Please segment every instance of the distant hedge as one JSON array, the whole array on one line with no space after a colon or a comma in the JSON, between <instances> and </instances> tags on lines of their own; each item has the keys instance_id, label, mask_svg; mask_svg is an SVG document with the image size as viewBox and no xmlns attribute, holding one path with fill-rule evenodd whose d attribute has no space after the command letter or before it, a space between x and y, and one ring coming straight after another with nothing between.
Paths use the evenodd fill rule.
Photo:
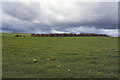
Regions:
<instances>
[{"instance_id":1,"label":"distant hedge","mask_svg":"<svg viewBox=\"0 0 120 80\"><path fill-rule=\"evenodd\" d=\"M75 34L73 33L65 33L61 34L32 34L28 37L87 37L85 36L90 37L112 37L105 34L100 34L86 33ZM15 35L15 37L25 37L29 35L17 35L19 34Z\"/></svg>"},{"instance_id":2,"label":"distant hedge","mask_svg":"<svg viewBox=\"0 0 120 80\"><path fill-rule=\"evenodd\" d=\"M73 33L64 33L62 34L31 34L30 37L86 37L84 36L91 37L97 36L104 37L111 37L105 34L100 34L86 33L75 34Z\"/></svg>"}]
</instances>

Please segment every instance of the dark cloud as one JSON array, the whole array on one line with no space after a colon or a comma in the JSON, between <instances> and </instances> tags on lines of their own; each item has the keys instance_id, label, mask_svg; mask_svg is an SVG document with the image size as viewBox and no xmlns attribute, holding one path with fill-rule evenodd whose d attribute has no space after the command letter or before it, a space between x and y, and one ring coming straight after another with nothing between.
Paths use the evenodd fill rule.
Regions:
<instances>
[{"instance_id":1,"label":"dark cloud","mask_svg":"<svg viewBox=\"0 0 120 80\"><path fill-rule=\"evenodd\" d=\"M50 2L42 2L38 3L32 2L33 3L15 2L6 2L2 3L3 16L2 17L2 29L5 30L15 32L33 32L37 33L37 32L41 33L60 32L70 32L74 30L74 33L76 29L76 32L81 32L80 30L77 31L77 27L78 29L82 29L80 27L88 28L92 28L93 27L97 29L95 30L106 29L117 29L118 27L118 3L116 2L87 2L83 3L77 2L58 2L52 1Z\"/></svg>"}]
</instances>

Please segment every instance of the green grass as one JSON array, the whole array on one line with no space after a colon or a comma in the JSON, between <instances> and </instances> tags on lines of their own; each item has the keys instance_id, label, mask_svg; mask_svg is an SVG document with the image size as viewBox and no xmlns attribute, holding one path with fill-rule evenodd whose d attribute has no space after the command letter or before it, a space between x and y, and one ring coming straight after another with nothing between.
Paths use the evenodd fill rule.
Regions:
<instances>
[{"instance_id":1,"label":"green grass","mask_svg":"<svg viewBox=\"0 0 120 80\"><path fill-rule=\"evenodd\" d=\"M2 43L2 57L3 61L2 65L3 69L3 77L6 78L117 78L118 76L118 38L106 37L14 37L15 34L9 34L5 33L3 34ZM51 58L52 55L53 59L54 60L50 60L48 64L46 58ZM33 59L37 59L36 63L33 62ZM60 67L56 66L60 63ZM70 69L70 71L66 70Z\"/></svg>"}]
</instances>

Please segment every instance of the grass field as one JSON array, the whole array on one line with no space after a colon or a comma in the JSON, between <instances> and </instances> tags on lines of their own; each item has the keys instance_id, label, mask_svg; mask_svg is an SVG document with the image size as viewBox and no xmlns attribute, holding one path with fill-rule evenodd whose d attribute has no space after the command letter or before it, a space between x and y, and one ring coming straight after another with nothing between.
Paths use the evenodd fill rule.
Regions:
<instances>
[{"instance_id":1,"label":"grass field","mask_svg":"<svg viewBox=\"0 0 120 80\"><path fill-rule=\"evenodd\" d=\"M6 78L117 78L118 76L118 52L119 54L118 47L118 38L106 37L14 37L15 34L9 34L5 33L3 34L2 43L2 57L3 77ZM37 62L32 61L36 58Z\"/></svg>"}]
</instances>

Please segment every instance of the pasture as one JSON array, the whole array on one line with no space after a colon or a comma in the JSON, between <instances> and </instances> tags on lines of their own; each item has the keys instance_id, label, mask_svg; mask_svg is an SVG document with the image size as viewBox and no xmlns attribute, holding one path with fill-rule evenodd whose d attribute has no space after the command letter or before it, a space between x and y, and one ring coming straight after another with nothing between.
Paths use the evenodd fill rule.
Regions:
<instances>
[{"instance_id":1,"label":"pasture","mask_svg":"<svg viewBox=\"0 0 120 80\"><path fill-rule=\"evenodd\" d=\"M118 45L118 38L108 37L14 37L15 34L11 34L3 33L2 42L2 69L3 73L2 74L3 78L117 78L118 76L118 52L119 54Z\"/></svg>"}]
</instances>

